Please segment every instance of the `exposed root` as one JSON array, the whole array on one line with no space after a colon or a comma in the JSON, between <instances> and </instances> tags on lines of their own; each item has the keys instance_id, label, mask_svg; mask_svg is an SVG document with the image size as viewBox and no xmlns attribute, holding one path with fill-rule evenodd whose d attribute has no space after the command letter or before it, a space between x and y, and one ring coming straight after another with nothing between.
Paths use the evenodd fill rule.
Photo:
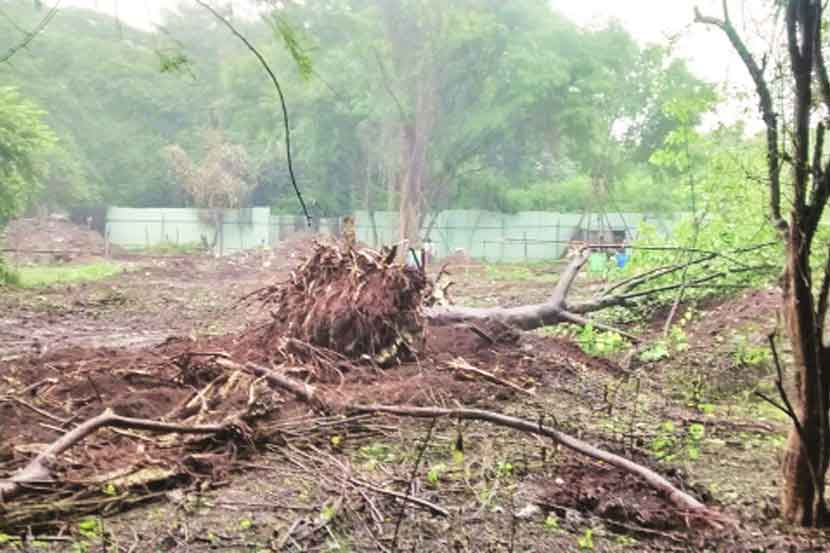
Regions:
<instances>
[{"instance_id":1,"label":"exposed root","mask_svg":"<svg viewBox=\"0 0 830 553\"><path fill-rule=\"evenodd\" d=\"M360 249L350 244L317 242L309 259L291 274L290 280L260 290L252 296L272 309L273 324L265 330L261 343L267 348L278 348L280 339L288 337L322 348L332 350L352 360L368 359L382 365L410 357L422 347L424 322L422 309L430 288L426 276L421 270L395 262L395 250Z\"/></svg>"}]
</instances>

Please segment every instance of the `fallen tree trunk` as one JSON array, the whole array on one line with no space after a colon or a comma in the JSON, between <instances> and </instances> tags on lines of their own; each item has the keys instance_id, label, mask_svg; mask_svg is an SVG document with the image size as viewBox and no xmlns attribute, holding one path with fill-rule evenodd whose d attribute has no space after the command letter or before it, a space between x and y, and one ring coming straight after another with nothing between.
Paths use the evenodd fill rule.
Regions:
<instances>
[{"instance_id":1,"label":"fallen tree trunk","mask_svg":"<svg viewBox=\"0 0 830 553\"><path fill-rule=\"evenodd\" d=\"M703 287L713 281L735 274L748 273L771 269L769 265L750 266L732 259L729 253L744 253L766 247L771 244L762 244L721 254L714 252L705 252L699 257L684 263L660 267L646 271L615 284L593 299L577 302L568 302L567 297L577 276L591 253L591 249L585 249L567 265L550 298L545 302L512 307L499 307L481 308L458 306L438 306L427 308L424 313L429 324L437 326L466 323L480 323L495 321L526 330L563 323L571 323L583 325L591 324L600 329L615 332L635 342L639 339L618 329L587 319L585 315L610 307L630 305L647 297L685 287ZM718 257L722 258L735 266L695 278L684 283L673 283L642 290L640 288L662 277L711 261Z\"/></svg>"},{"instance_id":2,"label":"fallen tree trunk","mask_svg":"<svg viewBox=\"0 0 830 553\"><path fill-rule=\"evenodd\" d=\"M543 303L507 308L500 307L488 308L476 308L457 306L439 306L426 309L426 315L429 323L435 325L444 325L480 321L489 321L493 320L525 330L546 326L568 321L566 299L568 293L574 281L590 255L590 250L584 250L566 267L549 300Z\"/></svg>"}]
</instances>

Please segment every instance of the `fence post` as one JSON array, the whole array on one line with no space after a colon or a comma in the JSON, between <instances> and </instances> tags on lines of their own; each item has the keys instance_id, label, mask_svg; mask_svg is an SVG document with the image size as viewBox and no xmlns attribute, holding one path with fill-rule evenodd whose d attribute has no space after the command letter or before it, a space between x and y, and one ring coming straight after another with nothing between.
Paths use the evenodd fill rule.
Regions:
<instances>
[{"instance_id":1,"label":"fence post","mask_svg":"<svg viewBox=\"0 0 830 553\"><path fill-rule=\"evenodd\" d=\"M524 253L524 259L526 264L528 261L528 248L527 235L527 231L523 232Z\"/></svg>"},{"instance_id":2,"label":"fence post","mask_svg":"<svg viewBox=\"0 0 830 553\"><path fill-rule=\"evenodd\" d=\"M556 231L555 238L554 252L557 254L561 251L563 251L567 248L563 247L560 251L560 231L561 217L557 217ZM560 257L560 255L555 255L554 258L556 259Z\"/></svg>"}]
</instances>

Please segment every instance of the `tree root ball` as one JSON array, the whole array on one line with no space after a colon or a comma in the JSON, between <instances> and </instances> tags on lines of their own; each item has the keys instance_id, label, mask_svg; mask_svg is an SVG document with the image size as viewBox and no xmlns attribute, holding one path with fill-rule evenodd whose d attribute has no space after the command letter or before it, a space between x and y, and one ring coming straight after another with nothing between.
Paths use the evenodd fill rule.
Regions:
<instances>
[{"instance_id":1,"label":"tree root ball","mask_svg":"<svg viewBox=\"0 0 830 553\"><path fill-rule=\"evenodd\" d=\"M423 307L432 287L424 272L420 268L399 263L394 249L374 250L355 246L351 241L339 242L317 241L308 259L286 281L259 291L258 298L270 308L274 321L269 330L273 337L286 336L334 351L352 360L370 360L383 366L410 357L422 348L424 337Z\"/></svg>"}]
</instances>

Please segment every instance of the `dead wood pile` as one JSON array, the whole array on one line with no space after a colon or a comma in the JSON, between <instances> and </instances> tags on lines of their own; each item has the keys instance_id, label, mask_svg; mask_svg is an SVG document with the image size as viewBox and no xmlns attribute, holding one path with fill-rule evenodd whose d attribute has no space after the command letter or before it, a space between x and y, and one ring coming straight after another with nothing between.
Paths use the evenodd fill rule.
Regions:
<instances>
[{"instance_id":1,"label":"dead wood pile","mask_svg":"<svg viewBox=\"0 0 830 553\"><path fill-rule=\"evenodd\" d=\"M292 273L288 280L260 290L252 296L271 309L273 323L266 329L264 338L273 345L286 337L334 351L352 360L370 360L382 365L410 358L421 349L424 337L423 304L431 289L425 273L420 268L397 263L394 249L375 250L358 247L348 242L329 242L317 241L308 259Z\"/></svg>"}]
</instances>

